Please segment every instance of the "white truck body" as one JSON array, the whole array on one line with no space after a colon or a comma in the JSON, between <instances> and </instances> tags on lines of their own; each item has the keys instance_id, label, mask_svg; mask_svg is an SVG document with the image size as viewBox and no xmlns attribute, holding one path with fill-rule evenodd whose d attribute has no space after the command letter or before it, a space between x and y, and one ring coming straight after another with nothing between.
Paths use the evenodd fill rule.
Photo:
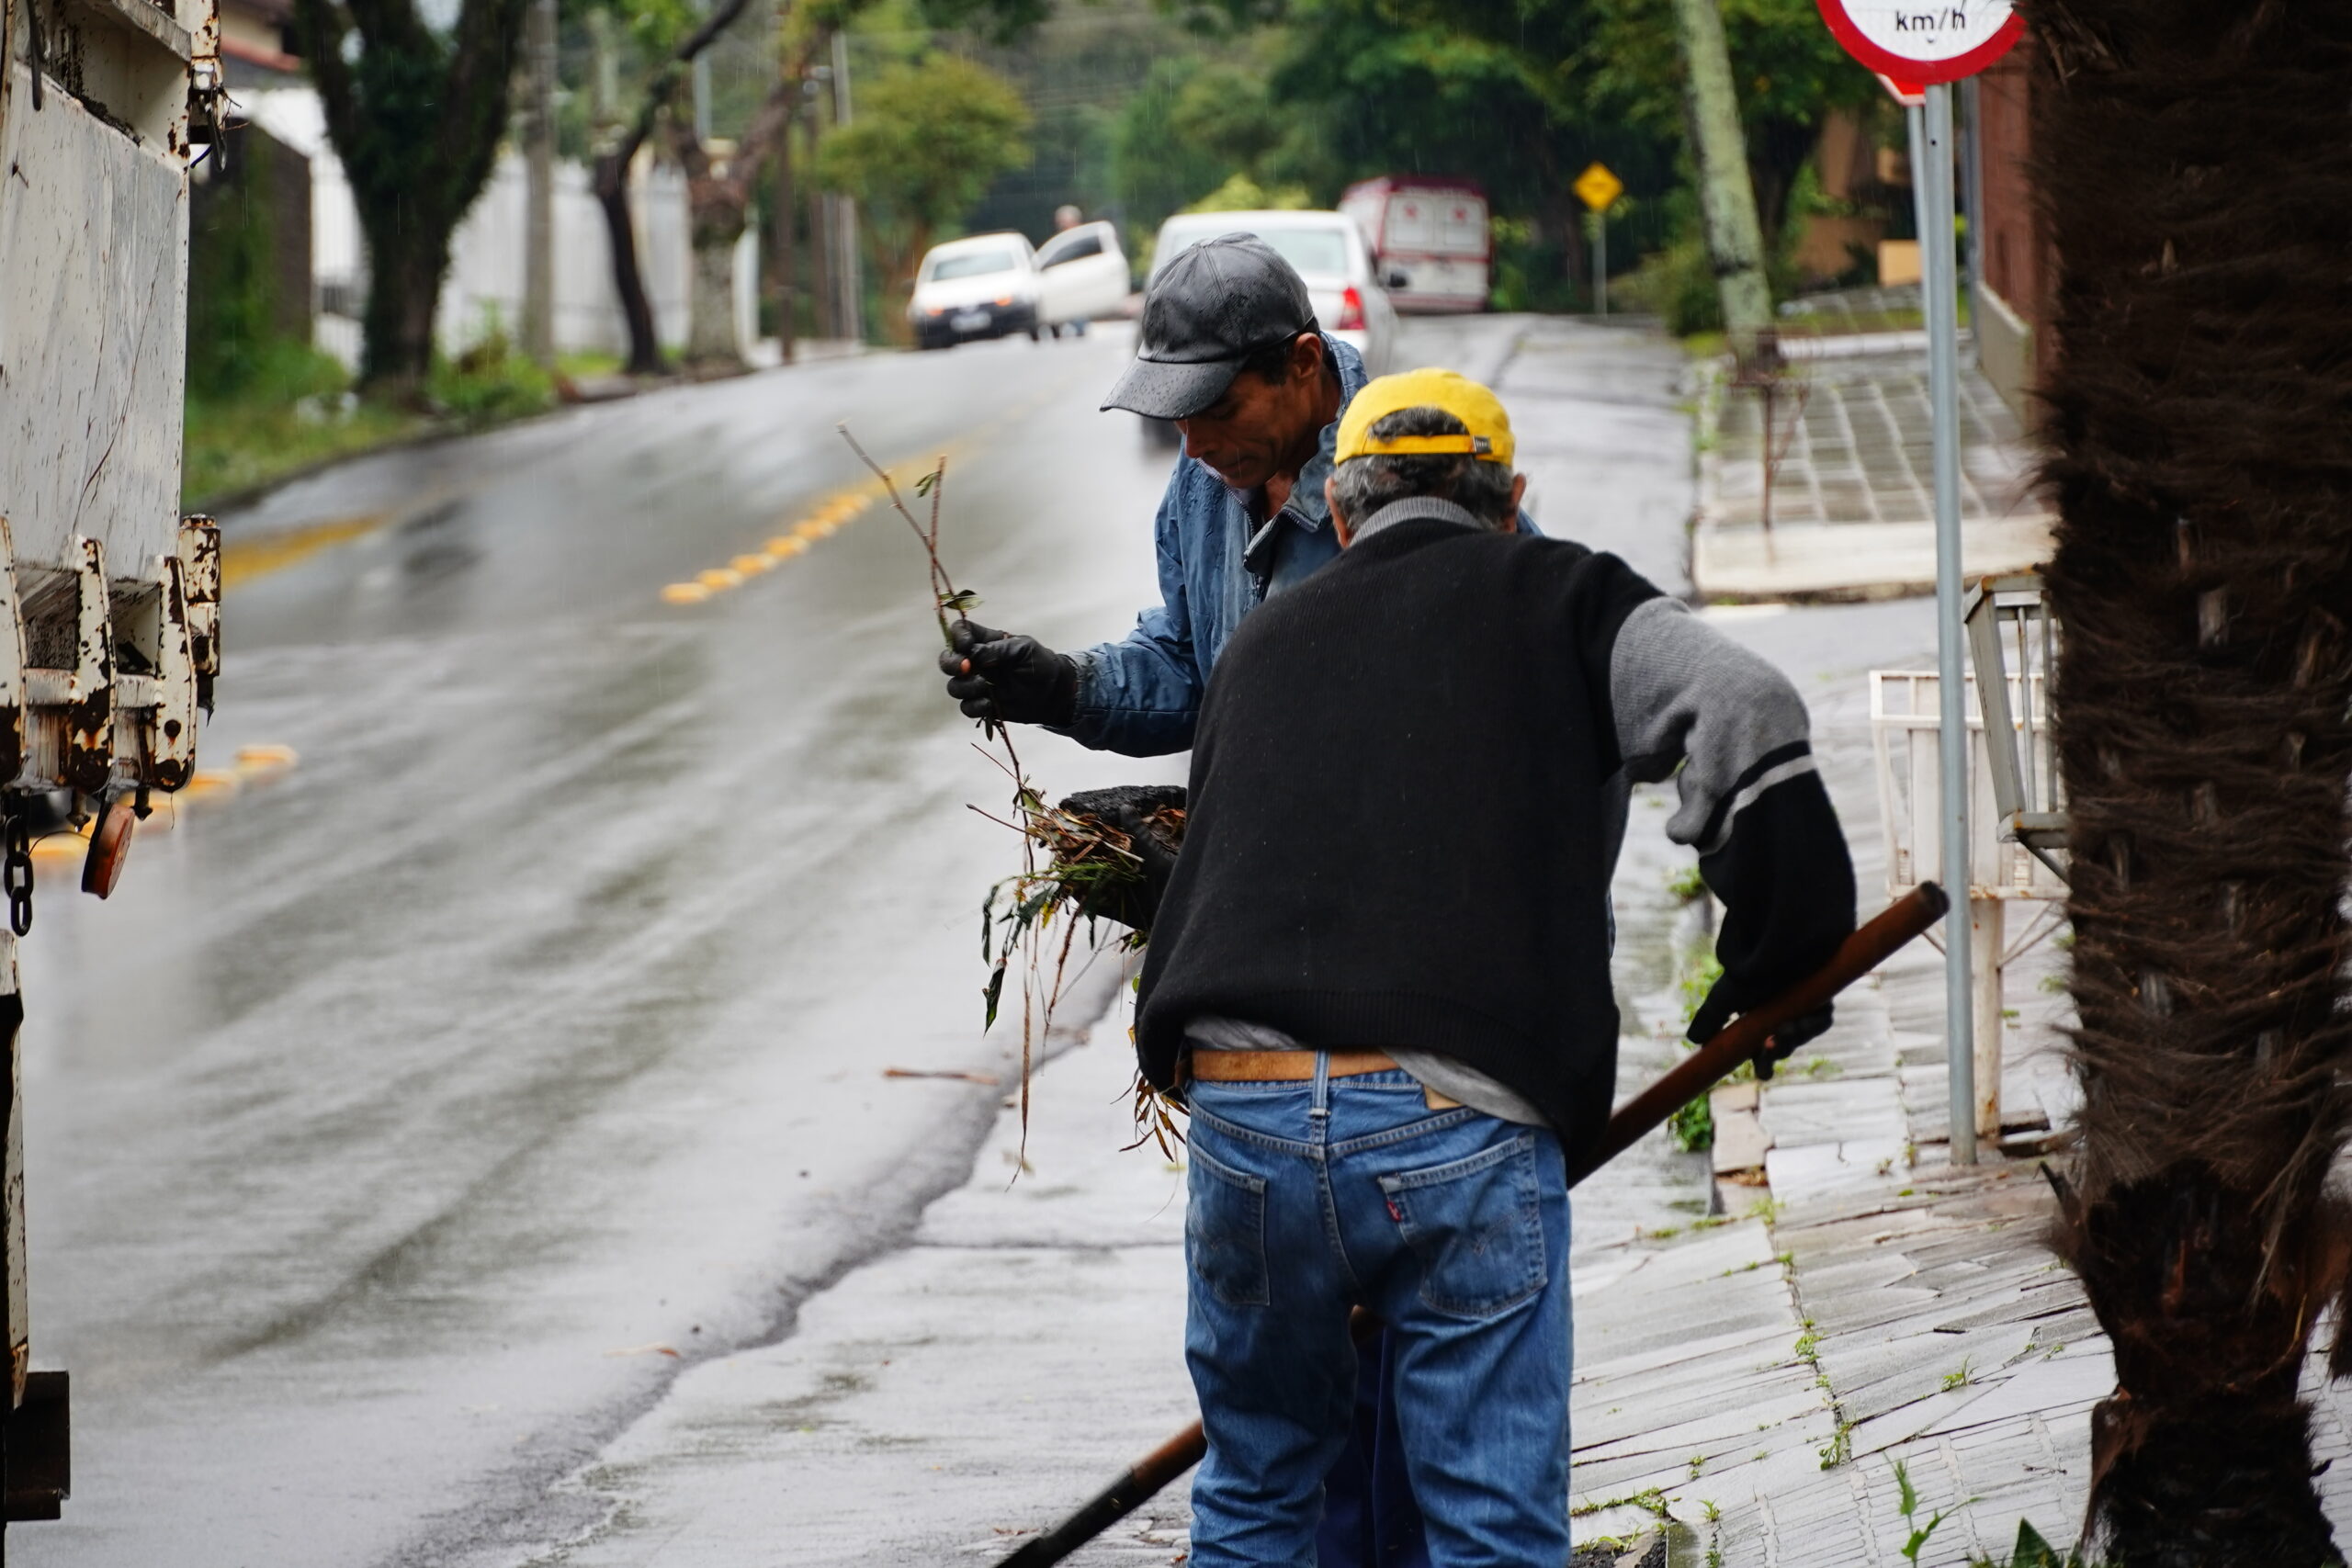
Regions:
<instances>
[{"instance_id":1,"label":"white truck body","mask_svg":"<svg viewBox=\"0 0 2352 1568\"><path fill-rule=\"evenodd\" d=\"M1490 291L1491 236L1487 202L1482 188L1471 181L1385 175L1351 186L1343 195L1340 209L1355 219L1366 236L1396 309L1403 313L1469 312L1486 309Z\"/></svg>"},{"instance_id":2,"label":"white truck body","mask_svg":"<svg viewBox=\"0 0 2352 1568\"><path fill-rule=\"evenodd\" d=\"M22 789L67 786L94 800L132 785L177 788L192 768L197 687L209 687L217 590L217 540L207 526L185 527L179 513L191 133L209 139L220 78L214 0L6 0L7 57L0 90L0 782Z\"/></svg>"},{"instance_id":3,"label":"white truck body","mask_svg":"<svg viewBox=\"0 0 2352 1568\"><path fill-rule=\"evenodd\" d=\"M216 0L0 0L0 890L9 891L12 919L0 923L0 1046L5 1046L5 1278L8 1356L5 1521L59 1517L69 1485L66 1374L29 1371L22 1106L17 1089L18 996L14 940L30 921L30 858L22 852L30 797L69 795L73 818L92 823L85 887L107 892L136 802L187 783L217 660L219 538L208 521L179 516L191 141L212 142L221 105Z\"/></svg>"}]
</instances>

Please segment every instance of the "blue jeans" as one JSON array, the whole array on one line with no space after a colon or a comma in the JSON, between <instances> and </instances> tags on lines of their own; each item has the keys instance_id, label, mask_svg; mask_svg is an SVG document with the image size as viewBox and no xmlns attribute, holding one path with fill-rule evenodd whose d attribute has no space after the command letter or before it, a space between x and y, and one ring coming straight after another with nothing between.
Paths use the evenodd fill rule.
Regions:
<instances>
[{"instance_id":1,"label":"blue jeans","mask_svg":"<svg viewBox=\"0 0 2352 1568\"><path fill-rule=\"evenodd\" d=\"M1193 1486L1193 1568L1312 1567L1325 1480L1356 1416L1358 1359L1348 1333L1348 1308L1360 1304L1392 1327L1392 1396L1433 1568L1555 1568L1568 1558L1570 1308L1566 1279L1569 1218L1563 1156L1554 1134L1461 1108L1430 1111L1419 1085L1401 1071L1326 1079L1308 1082L1193 1083L1187 1245L1191 1280L1186 1348L1210 1446Z\"/></svg>"}]
</instances>

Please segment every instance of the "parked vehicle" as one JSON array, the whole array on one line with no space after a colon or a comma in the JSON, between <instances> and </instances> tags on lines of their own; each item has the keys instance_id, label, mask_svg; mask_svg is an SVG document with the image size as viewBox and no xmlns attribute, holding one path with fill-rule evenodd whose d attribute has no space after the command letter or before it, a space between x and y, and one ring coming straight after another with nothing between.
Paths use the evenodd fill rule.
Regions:
<instances>
[{"instance_id":1,"label":"parked vehicle","mask_svg":"<svg viewBox=\"0 0 2352 1568\"><path fill-rule=\"evenodd\" d=\"M1046 332L1078 334L1091 317L1116 312L1131 290L1129 268L1112 223L1097 221L1060 232L1037 251L1019 232L1004 231L958 239L933 247L921 263L907 312L919 349L944 348L963 341L1025 333L1035 342Z\"/></svg>"},{"instance_id":2,"label":"parked vehicle","mask_svg":"<svg viewBox=\"0 0 2352 1568\"><path fill-rule=\"evenodd\" d=\"M907 310L918 349L945 348L962 341L1025 333L1034 341L1040 335L1039 279L1031 246L1023 235L1008 231L957 239L932 248L921 264Z\"/></svg>"},{"instance_id":3,"label":"parked vehicle","mask_svg":"<svg viewBox=\"0 0 2352 1568\"><path fill-rule=\"evenodd\" d=\"M1385 374L1393 356L1397 314L1377 276L1363 232L1351 219L1331 210L1263 210L1173 215L1163 223L1154 246L1154 276L1182 251L1201 241L1240 231L1261 237L1302 275L1319 323L1333 336L1358 349L1371 376ZM1179 438L1171 423L1145 419L1146 435L1159 444L1175 446Z\"/></svg>"},{"instance_id":4,"label":"parked vehicle","mask_svg":"<svg viewBox=\"0 0 2352 1568\"><path fill-rule=\"evenodd\" d=\"M1256 233L1293 265L1306 281L1317 319L1327 331L1358 349L1374 377L1387 370L1395 339L1396 312L1374 267L1371 253L1360 227L1344 214L1328 210L1262 210L1173 215L1162 224L1154 251L1154 275L1182 250L1203 240L1236 232Z\"/></svg>"},{"instance_id":5,"label":"parked vehicle","mask_svg":"<svg viewBox=\"0 0 2352 1568\"><path fill-rule=\"evenodd\" d=\"M68 1490L68 1381L64 1371L28 1371L22 1109L15 1096L21 999L15 942L32 919L31 825L89 824L84 888L110 892L137 816L192 776L199 710L209 712L218 647L219 536L209 519L179 516L186 344L189 159L209 149L226 113L215 0L145 0L79 8L36 80L25 63L39 49L0 51L0 315L8 335L6 374L0 382L0 882L11 917L0 925L0 1049L6 1051L0 1295L5 1295L9 1360L5 1439L5 1521L59 1518Z\"/></svg>"},{"instance_id":6,"label":"parked vehicle","mask_svg":"<svg viewBox=\"0 0 2352 1568\"><path fill-rule=\"evenodd\" d=\"M1089 320L1119 314L1132 292L1131 268L1119 242L1116 225L1108 221L1096 221L1058 232L1037 249L1035 258L1039 274L1042 323L1057 337L1066 330L1081 336Z\"/></svg>"},{"instance_id":7,"label":"parked vehicle","mask_svg":"<svg viewBox=\"0 0 2352 1568\"><path fill-rule=\"evenodd\" d=\"M1340 208L1360 224L1397 310L1405 314L1479 311L1487 307L1491 288L1491 227L1484 189L1469 180L1392 175L1359 183L1344 192Z\"/></svg>"}]
</instances>

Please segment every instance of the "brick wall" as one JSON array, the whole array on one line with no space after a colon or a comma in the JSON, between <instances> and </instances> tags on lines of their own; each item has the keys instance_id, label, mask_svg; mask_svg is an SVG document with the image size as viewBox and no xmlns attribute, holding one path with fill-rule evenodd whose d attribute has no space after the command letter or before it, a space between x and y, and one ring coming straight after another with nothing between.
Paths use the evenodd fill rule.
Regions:
<instances>
[{"instance_id":1,"label":"brick wall","mask_svg":"<svg viewBox=\"0 0 2352 1568\"><path fill-rule=\"evenodd\" d=\"M1978 325L1983 368L2019 417L2030 419L2030 394L2049 348L2047 333L2039 329L2047 317L2051 268L2030 175L2030 101L2032 41L2030 38L1980 78L1977 91L1984 209L1982 247L1986 286L1997 299L1987 301L1987 320Z\"/></svg>"}]
</instances>

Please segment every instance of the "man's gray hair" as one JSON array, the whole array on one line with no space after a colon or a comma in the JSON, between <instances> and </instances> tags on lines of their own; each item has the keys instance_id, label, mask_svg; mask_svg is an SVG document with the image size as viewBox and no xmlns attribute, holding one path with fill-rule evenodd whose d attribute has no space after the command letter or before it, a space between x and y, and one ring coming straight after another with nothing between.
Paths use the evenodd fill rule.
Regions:
<instances>
[{"instance_id":1,"label":"man's gray hair","mask_svg":"<svg viewBox=\"0 0 2352 1568\"><path fill-rule=\"evenodd\" d=\"M1359 526L1383 508L1397 501L1428 497L1453 502L1498 530L1508 526L1515 516L1510 499L1514 475L1510 466L1463 455L1374 455L1353 457L1334 469L1334 491L1339 508L1352 526ZM1469 434L1459 418L1436 407L1419 406L1393 412L1371 424L1369 434L1376 438Z\"/></svg>"}]
</instances>

